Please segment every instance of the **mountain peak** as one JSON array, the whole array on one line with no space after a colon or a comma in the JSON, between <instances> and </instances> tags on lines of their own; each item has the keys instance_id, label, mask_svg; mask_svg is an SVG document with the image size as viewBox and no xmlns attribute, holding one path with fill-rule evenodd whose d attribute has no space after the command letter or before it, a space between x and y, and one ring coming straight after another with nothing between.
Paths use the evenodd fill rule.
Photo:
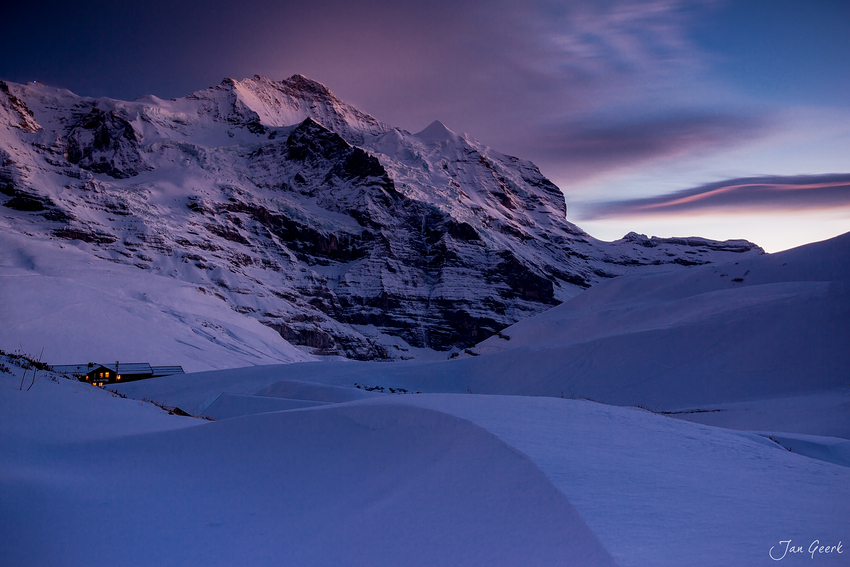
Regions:
<instances>
[{"instance_id":1,"label":"mountain peak","mask_svg":"<svg viewBox=\"0 0 850 567\"><path fill-rule=\"evenodd\" d=\"M313 95L333 96L330 90L323 84L308 78L301 74L296 74L280 82L281 84L295 91Z\"/></svg>"},{"instance_id":2,"label":"mountain peak","mask_svg":"<svg viewBox=\"0 0 850 567\"><path fill-rule=\"evenodd\" d=\"M324 127L340 135L348 142L355 145L362 144L366 135L381 135L392 128L339 99L324 85L299 73L281 81L277 81L258 75L240 80L225 78L219 86L198 91L189 95L187 99L204 101L205 112L212 115L214 120L222 121L232 125L250 124L254 131L265 134L264 128L296 125L308 117Z\"/></svg>"},{"instance_id":3,"label":"mountain peak","mask_svg":"<svg viewBox=\"0 0 850 567\"><path fill-rule=\"evenodd\" d=\"M270 92L277 91L282 91L292 96L320 100L338 100L336 96L323 84L308 78L301 74L297 74L278 82L263 76L255 74L252 78L240 80L228 77L223 79L219 86L229 90L234 90L246 89L256 92L266 91Z\"/></svg>"},{"instance_id":4,"label":"mountain peak","mask_svg":"<svg viewBox=\"0 0 850 567\"><path fill-rule=\"evenodd\" d=\"M425 142L435 142L458 141L460 137L438 120L434 120L430 125L421 131L415 134L416 137Z\"/></svg>"}]
</instances>

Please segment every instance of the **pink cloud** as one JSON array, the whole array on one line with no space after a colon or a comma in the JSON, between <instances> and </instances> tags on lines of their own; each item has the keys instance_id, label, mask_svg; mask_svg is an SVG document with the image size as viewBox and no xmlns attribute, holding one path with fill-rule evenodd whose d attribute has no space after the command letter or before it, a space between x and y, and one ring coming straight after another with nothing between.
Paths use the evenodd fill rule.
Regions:
<instances>
[{"instance_id":1,"label":"pink cloud","mask_svg":"<svg viewBox=\"0 0 850 567\"><path fill-rule=\"evenodd\" d=\"M844 207L850 207L850 174L829 174L823 175L735 179L655 197L594 204L585 208L581 215L587 219L649 215L675 215L687 212L727 211L734 210L770 211L824 209Z\"/></svg>"}]
</instances>

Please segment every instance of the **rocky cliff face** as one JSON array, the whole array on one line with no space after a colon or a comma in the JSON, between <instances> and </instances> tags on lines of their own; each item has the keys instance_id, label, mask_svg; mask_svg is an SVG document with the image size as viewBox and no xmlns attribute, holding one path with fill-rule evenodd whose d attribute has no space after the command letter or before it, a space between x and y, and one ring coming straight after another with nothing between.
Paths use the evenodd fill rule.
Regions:
<instances>
[{"instance_id":1,"label":"rocky cliff face","mask_svg":"<svg viewBox=\"0 0 850 567\"><path fill-rule=\"evenodd\" d=\"M197 284L198 292L217 296L235 310L276 329L283 338L316 354L338 354L361 359L404 358L420 347L446 351L475 344L520 319L549 308L598 281L656 264L693 265L761 253L761 249L743 241L721 243L698 239L650 239L634 233L615 243L598 242L567 221L563 194L532 163L498 153L435 122L417 135L390 127L340 101L324 86L298 75L278 83L261 77L239 81L227 79L219 85L170 102L150 96L131 102L85 98L38 84L0 83L0 200L3 229L84 248L94 261L118 262Z\"/></svg>"}]
</instances>

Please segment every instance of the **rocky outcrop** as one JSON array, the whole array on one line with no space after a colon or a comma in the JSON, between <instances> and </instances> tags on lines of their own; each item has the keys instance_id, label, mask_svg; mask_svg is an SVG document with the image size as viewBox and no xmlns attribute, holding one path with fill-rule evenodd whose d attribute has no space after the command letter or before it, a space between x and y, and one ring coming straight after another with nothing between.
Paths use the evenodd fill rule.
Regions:
<instances>
[{"instance_id":1,"label":"rocky outcrop","mask_svg":"<svg viewBox=\"0 0 850 567\"><path fill-rule=\"evenodd\" d=\"M135 176L142 171L150 169L144 162L140 153L140 137L130 122L113 110L103 110L95 106L78 118L68 132L65 156L68 162L88 171L104 174L116 179L124 179Z\"/></svg>"},{"instance_id":2,"label":"rocky outcrop","mask_svg":"<svg viewBox=\"0 0 850 567\"><path fill-rule=\"evenodd\" d=\"M23 101L10 91L8 84L4 81L0 81L0 106L5 110L8 117L8 126L21 129L25 132L34 133L43 130L41 126L36 120L32 112Z\"/></svg>"}]
</instances>

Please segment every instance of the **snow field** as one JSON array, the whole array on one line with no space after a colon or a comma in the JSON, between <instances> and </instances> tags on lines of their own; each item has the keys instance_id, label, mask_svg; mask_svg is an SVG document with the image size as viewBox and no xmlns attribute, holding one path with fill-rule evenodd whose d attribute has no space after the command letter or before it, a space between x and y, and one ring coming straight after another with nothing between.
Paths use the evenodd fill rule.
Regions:
<instances>
[{"instance_id":1,"label":"snow field","mask_svg":"<svg viewBox=\"0 0 850 567\"><path fill-rule=\"evenodd\" d=\"M33 421L47 424L16 451L5 450L0 470L0 549L5 565L370 565L615 565L574 508L527 457L470 422L433 410L397 405L330 405L315 409L261 414L163 431L89 439L85 430L56 442L52 429L64 429L81 407L95 412L106 392L80 384L39 383L28 395L39 404L50 389L83 388L79 397L51 413L33 412L3 388L7 404L3 419L28 427ZM100 427L125 418L101 416ZM162 420L177 424L178 418L162 414Z\"/></svg>"},{"instance_id":2,"label":"snow field","mask_svg":"<svg viewBox=\"0 0 850 567\"><path fill-rule=\"evenodd\" d=\"M184 375L174 381L183 385L161 399L186 403L229 381L256 395L218 395L206 408L223 410L217 423L171 416L154 407L77 382L41 380L28 392L17 391L20 375L2 379L3 460L0 475L3 515L1 550L11 565L86 563L94 565L250 564L373 565L767 565L769 549L784 540L842 542L850 496L850 468L787 451L786 444L806 441L810 453L828 451L833 461L843 458L844 444L819 437L746 433L689 423L634 408L613 407L582 400L460 394L377 394L350 387L279 380L287 365ZM120 386L125 392L165 381L155 379ZM817 557L826 564L843 565L843 555ZM304 409L276 411L294 404Z\"/></svg>"}]
</instances>

